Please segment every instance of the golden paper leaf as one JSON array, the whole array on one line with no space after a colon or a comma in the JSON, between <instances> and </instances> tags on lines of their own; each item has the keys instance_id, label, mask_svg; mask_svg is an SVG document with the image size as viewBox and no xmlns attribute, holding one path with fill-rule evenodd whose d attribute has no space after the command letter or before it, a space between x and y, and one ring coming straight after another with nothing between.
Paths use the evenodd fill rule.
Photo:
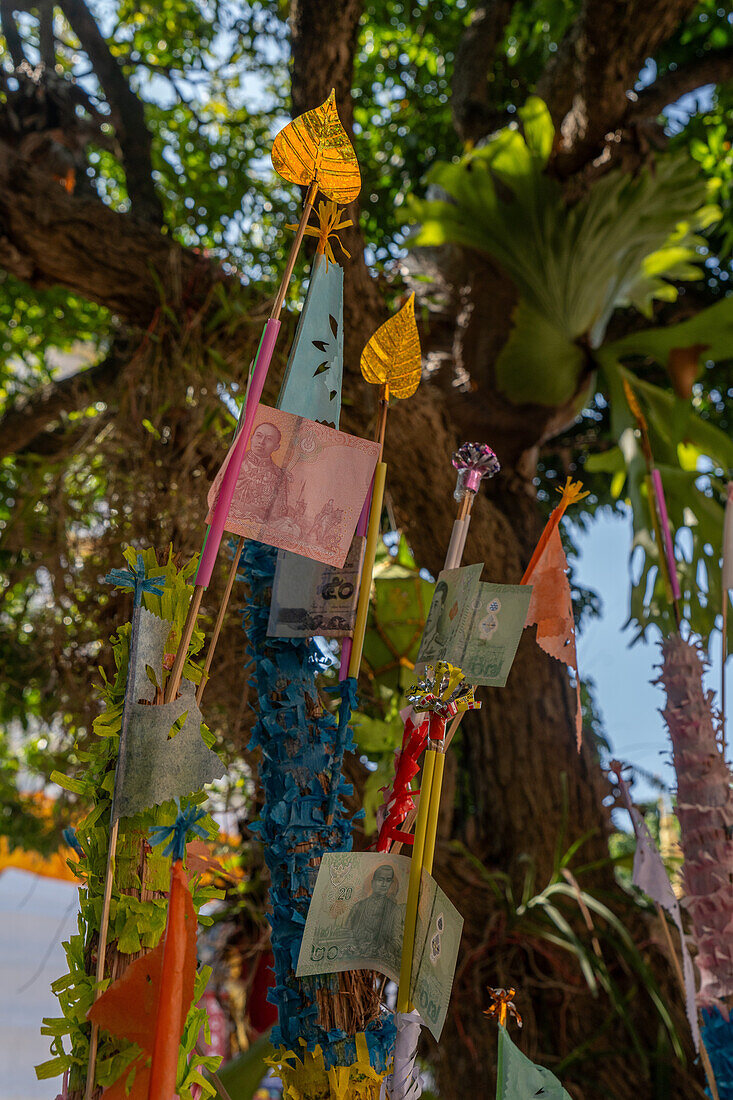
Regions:
<instances>
[{"instance_id":1,"label":"golden paper leaf","mask_svg":"<svg viewBox=\"0 0 733 1100\"><path fill-rule=\"evenodd\" d=\"M341 204L346 204L357 198L361 187L360 171L355 152L339 118L335 100L335 92L333 88L328 98L322 105L299 116L278 133L273 144L271 157L274 169L285 180L306 186L316 179L320 192Z\"/></svg>"},{"instance_id":2,"label":"golden paper leaf","mask_svg":"<svg viewBox=\"0 0 733 1100\"><path fill-rule=\"evenodd\" d=\"M409 397L416 391L421 379L421 350L415 317L413 293L399 312L385 322L372 336L363 350L360 364L362 374L367 382L388 386L390 395L403 399Z\"/></svg>"}]
</instances>

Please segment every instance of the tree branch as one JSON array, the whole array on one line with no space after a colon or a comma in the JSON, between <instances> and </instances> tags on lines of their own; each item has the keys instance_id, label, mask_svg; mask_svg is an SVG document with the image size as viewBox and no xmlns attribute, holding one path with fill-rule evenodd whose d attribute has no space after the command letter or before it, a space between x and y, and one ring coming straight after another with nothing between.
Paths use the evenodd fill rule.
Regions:
<instances>
[{"instance_id":1,"label":"tree branch","mask_svg":"<svg viewBox=\"0 0 733 1100\"><path fill-rule=\"evenodd\" d=\"M666 72L653 83L636 94L628 109L628 118L653 118L660 114L665 107L675 102L684 95L692 92L705 85L727 83L733 81L733 46L724 49L706 52L689 63L675 70Z\"/></svg>"},{"instance_id":2,"label":"tree branch","mask_svg":"<svg viewBox=\"0 0 733 1100\"><path fill-rule=\"evenodd\" d=\"M561 140L553 164L559 175L566 177L603 153L607 135L623 127L629 105L627 93L633 86L646 59L653 56L660 46L671 37L696 6L696 0L635 0L621 4L616 0L583 0L581 12L537 85L537 93L547 102Z\"/></svg>"},{"instance_id":3,"label":"tree branch","mask_svg":"<svg viewBox=\"0 0 733 1100\"><path fill-rule=\"evenodd\" d=\"M214 281L225 278L220 268L204 257L187 250L149 224L129 214L117 213L98 200L69 194L44 171L33 166L13 148L0 140L0 266L16 277L37 288L59 285L102 305L130 323L142 327L148 326L160 302L161 290L169 302L178 303L183 299L201 303Z\"/></svg>"},{"instance_id":4,"label":"tree branch","mask_svg":"<svg viewBox=\"0 0 733 1100\"><path fill-rule=\"evenodd\" d=\"M500 39L513 10L515 0L493 0L476 9L457 50L452 83L452 111L455 128L462 140L474 142L485 136L501 124L504 116L490 106L488 72L494 58Z\"/></svg>"},{"instance_id":5,"label":"tree branch","mask_svg":"<svg viewBox=\"0 0 733 1100\"><path fill-rule=\"evenodd\" d=\"M23 51L22 42L15 19L14 12L13 0L0 0L0 27L5 38L13 66L17 69L27 60Z\"/></svg>"},{"instance_id":6,"label":"tree branch","mask_svg":"<svg viewBox=\"0 0 733 1100\"><path fill-rule=\"evenodd\" d=\"M121 150L131 208L136 216L158 226L163 225L163 214L152 176L151 136L146 124L142 102L131 89L121 66L110 50L84 0L60 0L60 5L89 59L109 101L115 117L115 126Z\"/></svg>"},{"instance_id":7,"label":"tree branch","mask_svg":"<svg viewBox=\"0 0 733 1100\"><path fill-rule=\"evenodd\" d=\"M54 0L44 0L43 4L38 4L39 28L39 43L41 59L47 71L53 70L55 63L55 43L53 21L54 23Z\"/></svg>"},{"instance_id":8,"label":"tree branch","mask_svg":"<svg viewBox=\"0 0 733 1100\"><path fill-rule=\"evenodd\" d=\"M116 381L127 360L128 345L126 341L114 344L108 355L96 365L56 382L50 382L28 396L16 400L0 419L0 457L18 453L30 447L34 440L62 415L80 409L91 400L99 400Z\"/></svg>"}]
</instances>

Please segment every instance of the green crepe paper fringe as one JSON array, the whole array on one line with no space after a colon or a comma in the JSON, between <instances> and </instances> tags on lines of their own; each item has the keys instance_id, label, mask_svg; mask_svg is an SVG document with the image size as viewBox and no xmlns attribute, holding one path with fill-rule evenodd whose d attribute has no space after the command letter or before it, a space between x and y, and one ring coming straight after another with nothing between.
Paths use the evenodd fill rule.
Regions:
<instances>
[{"instance_id":1,"label":"green crepe paper fringe","mask_svg":"<svg viewBox=\"0 0 733 1100\"><path fill-rule=\"evenodd\" d=\"M352 846L352 822L347 817L340 799L353 791L340 774L332 776L334 757L352 749L353 743L345 716L339 726L331 713L319 712L316 679L319 668L318 652L312 640L271 638L266 636L276 556L274 548L248 541L242 553L241 567L250 590L243 624L248 636L248 653L254 667L260 712L249 747L263 750L259 772L265 798L260 819L251 826L260 835L271 878L271 939L274 958L275 984L268 997L278 1007L278 1023L270 1036L274 1045L299 1050L301 1038L311 1052L320 1044L326 1068L336 1065L347 1066L358 1060L354 1038L338 1028L328 1031L318 1025L315 991L318 986L337 989L333 975L299 980L295 975L306 916L317 872L310 862L328 851L349 851ZM388 1068L396 1032L390 1018L372 1023L365 1032L372 1067L380 1073ZM327 826L329 803L333 808L333 822ZM318 775L325 777L327 793L323 788ZM331 783L334 797L328 798Z\"/></svg>"},{"instance_id":2,"label":"green crepe paper fringe","mask_svg":"<svg viewBox=\"0 0 733 1100\"><path fill-rule=\"evenodd\" d=\"M57 997L62 1015L44 1019L42 1033L50 1036L52 1058L36 1067L37 1078L46 1080L70 1070L69 1092L83 1088L87 1069L90 1026L85 1017L94 1000L94 962L89 945L100 924L110 826L110 812L129 653L130 623L123 625L112 640L116 671L114 681L107 680L102 670L99 688L103 707L93 726L95 737L87 750L76 749L79 771L74 778L54 773L53 780L79 797L79 804L92 807L76 827L76 841L81 851L78 862L69 859L69 866L80 876L78 932L63 944L69 970L50 986ZM141 889L138 871L140 844L152 827L170 826L175 822L177 810L172 800L120 822L108 941L125 955L154 948L164 931L167 917L167 897L141 901L124 891ZM201 1068L216 1068L221 1059L197 1055L193 1049L201 1027L207 1025L206 1010L195 1006L205 991L211 971L207 966L197 974L194 999L182 1037L177 1093L181 1100L193 1100L195 1084L201 1087L204 1096L216 1094L212 1084L201 1074ZM170 560L160 568L152 548L142 554L148 574L163 576L166 584L161 594L145 593L142 606L156 615L170 619L180 631L186 615L195 560L178 572ZM112 1085L138 1053L138 1046L100 1031L96 1083L105 1087ZM146 856L146 885L151 891L169 892L171 859L151 849ZM198 884L192 890L195 909L222 895L221 891ZM206 799L204 793L180 800L186 812ZM219 832L216 823L207 815L201 822L211 838ZM201 674L188 662L183 673L195 682ZM196 653L203 643L203 634L195 633L191 653ZM137 554L128 548L124 555L130 566L137 566ZM204 725L201 734L210 748L214 739ZM211 924L211 918L199 916L200 924Z\"/></svg>"}]
</instances>

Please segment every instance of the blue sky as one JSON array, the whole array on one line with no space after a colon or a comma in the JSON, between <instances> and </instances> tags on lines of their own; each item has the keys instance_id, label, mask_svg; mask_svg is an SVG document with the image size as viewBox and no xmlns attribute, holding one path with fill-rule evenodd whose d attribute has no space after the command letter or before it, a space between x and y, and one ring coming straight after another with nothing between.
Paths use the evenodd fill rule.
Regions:
<instances>
[{"instance_id":1,"label":"blue sky","mask_svg":"<svg viewBox=\"0 0 733 1100\"><path fill-rule=\"evenodd\" d=\"M659 777L673 790L675 781L668 755L669 741L660 711L664 701L662 690L651 683L658 676L654 667L660 663L659 640L628 646L633 633L622 630L628 614L629 594L629 552L632 536L630 519L600 513L586 534L575 529L574 537L582 551L575 568L575 580L599 593L602 601L602 616L588 622L578 640L578 662L581 676L593 678L607 735L616 756ZM720 633L715 631L711 643L711 665L706 678L708 686L718 691L720 682ZM653 797L652 788L640 779L635 788L636 797ZM729 698L732 685L729 663L727 682Z\"/></svg>"}]
</instances>

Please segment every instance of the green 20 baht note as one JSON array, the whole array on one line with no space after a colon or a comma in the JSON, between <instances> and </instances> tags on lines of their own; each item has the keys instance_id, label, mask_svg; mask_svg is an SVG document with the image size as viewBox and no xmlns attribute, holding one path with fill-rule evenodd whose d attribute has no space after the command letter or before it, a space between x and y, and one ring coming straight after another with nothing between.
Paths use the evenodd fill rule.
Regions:
<instances>
[{"instance_id":1,"label":"green 20 baht note","mask_svg":"<svg viewBox=\"0 0 733 1100\"><path fill-rule=\"evenodd\" d=\"M410 865L410 858L401 855L373 853L328 853L323 856L307 917L297 968L297 977L350 970L377 970L397 983L399 975ZM432 877L423 870L419 905L410 997L436 1039L440 1036L447 1012L463 923L463 919Z\"/></svg>"}]
</instances>

